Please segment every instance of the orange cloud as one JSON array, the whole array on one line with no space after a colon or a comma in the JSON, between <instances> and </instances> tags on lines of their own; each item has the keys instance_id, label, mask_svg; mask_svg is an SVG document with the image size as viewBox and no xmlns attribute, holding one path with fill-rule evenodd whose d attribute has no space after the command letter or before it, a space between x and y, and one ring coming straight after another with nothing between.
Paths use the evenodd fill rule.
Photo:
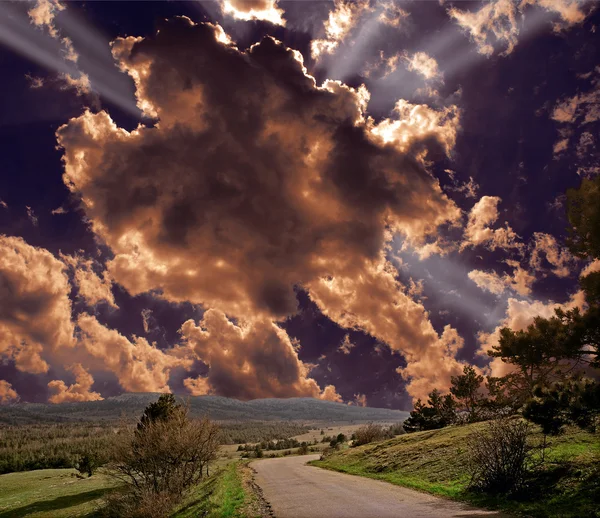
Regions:
<instances>
[{"instance_id":1,"label":"orange cloud","mask_svg":"<svg viewBox=\"0 0 600 518\"><path fill-rule=\"evenodd\" d=\"M4 380L0 380L0 404L6 404L18 401L19 397L16 391L13 389L11 384Z\"/></svg>"},{"instance_id":2,"label":"orange cloud","mask_svg":"<svg viewBox=\"0 0 600 518\"><path fill-rule=\"evenodd\" d=\"M506 250L513 248L521 251L524 245L520 242L519 237L507 223L505 228L493 229L489 227L496 222L499 216L499 212L497 206L501 202L501 198L494 196L483 196L472 208L469 214L461 249L481 245L493 251L498 248Z\"/></svg>"},{"instance_id":3,"label":"orange cloud","mask_svg":"<svg viewBox=\"0 0 600 518\"><path fill-rule=\"evenodd\" d=\"M95 401L103 399L99 393L90 391L95 379L85 370L81 364L74 364L69 369L75 376L76 382L68 386L61 380L53 380L48 383L48 387L53 393L49 398L49 402L56 403L83 401Z\"/></svg>"},{"instance_id":4,"label":"orange cloud","mask_svg":"<svg viewBox=\"0 0 600 518\"><path fill-rule=\"evenodd\" d=\"M68 296L71 290L65 270L65 265L46 250L31 246L20 238L0 235L0 335L0 355L13 359L17 368L25 372L40 373L48 371L50 359L65 349L70 350L75 346L74 327L71 318L71 302Z\"/></svg>"},{"instance_id":5,"label":"orange cloud","mask_svg":"<svg viewBox=\"0 0 600 518\"><path fill-rule=\"evenodd\" d=\"M277 7L278 0L221 0L222 9L224 13L240 20L261 20L268 21L276 25L280 25L285 26L285 21L283 18L284 11Z\"/></svg>"},{"instance_id":6,"label":"orange cloud","mask_svg":"<svg viewBox=\"0 0 600 518\"><path fill-rule=\"evenodd\" d=\"M308 377L308 367L300 360L287 334L274 323L266 319L259 319L236 324L230 321L223 312L210 308L198 325L191 319L182 325L181 334L191 353L209 366L208 378L188 381L186 385L192 393L200 391L204 393L210 392L241 399L253 399L265 397L319 397L321 391L316 382ZM334 388L326 388L326 396L332 396Z\"/></svg>"},{"instance_id":7,"label":"orange cloud","mask_svg":"<svg viewBox=\"0 0 600 518\"><path fill-rule=\"evenodd\" d=\"M183 357L179 348L164 351L149 343L144 338L136 337L131 341L117 331L106 328L93 316L84 313L79 315L77 322L80 333L80 343L93 360L90 360L90 367L99 370L109 370L116 375L121 386L125 391L134 392L170 392L168 384L171 369L178 367L190 367L191 361Z\"/></svg>"}]
</instances>

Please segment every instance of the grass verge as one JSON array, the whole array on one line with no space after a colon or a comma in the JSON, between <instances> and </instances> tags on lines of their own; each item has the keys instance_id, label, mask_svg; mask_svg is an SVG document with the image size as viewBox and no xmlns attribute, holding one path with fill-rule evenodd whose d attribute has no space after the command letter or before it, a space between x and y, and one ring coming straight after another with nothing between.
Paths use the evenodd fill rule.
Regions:
<instances>
[{"instance_id":1,"label":"grass verge","mask_svg":"<svg viewBox=\"0 0 600 518\"><path fill-rule=\"evenodd\" d=\"M341 451L313 464L320 467L381 480L484 507L504 510L511 513L535 517L577 518L582 517L600 517L600 510L597 504L600 499L600 436L572 429L559 437L551 438L544 466L535 471L528 483L527 491L512 497L492 497L468 491L468 454L465 441L475 428L485 426L484 422L471 425L409 434L387 441ZM541 434L533 437L534 442L541 442Z\"/></svg>"},{"instance_id":2,"label":"grass verge","mask_svg":"<svg viewBox=\"0 0 600 518\"><path fill-rule=\"evenodd\" d=\"M174 518L194 518L200 516L211 518L244 518L248 516L247 509L253 497L245 489L242 477L243 464L239 462L231 462L203 482L195 489L182 507L174 514Z\"/></svg>"}]
</instances>

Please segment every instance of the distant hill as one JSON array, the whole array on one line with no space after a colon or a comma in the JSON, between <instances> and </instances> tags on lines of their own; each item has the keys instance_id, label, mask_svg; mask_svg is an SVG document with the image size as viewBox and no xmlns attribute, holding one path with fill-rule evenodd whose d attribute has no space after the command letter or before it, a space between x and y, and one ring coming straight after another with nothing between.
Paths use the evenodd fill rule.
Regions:
<instances>
[{"instance_id":1,"label":"distant hill","mask_svg":"<svg viewBox=\"0 0 600 518\"><path fill-rule=\"evenodd\" d=\"M214 420L221 421L280 421L329 422L366 422L370 421L389 422L397 422L405 419L409 413L396 410L353 406L311 398L259 399L245 402L218 396L189 396L189 402L191 413L196 416L207 415ZM28 403L0 406L0 424L20 424L46 422L62 422L131 419L139 417L146 406L157 399L160 394L148 393L129 393L99 401L56 404L38 404Z\"/></svg>"}]
</instances>

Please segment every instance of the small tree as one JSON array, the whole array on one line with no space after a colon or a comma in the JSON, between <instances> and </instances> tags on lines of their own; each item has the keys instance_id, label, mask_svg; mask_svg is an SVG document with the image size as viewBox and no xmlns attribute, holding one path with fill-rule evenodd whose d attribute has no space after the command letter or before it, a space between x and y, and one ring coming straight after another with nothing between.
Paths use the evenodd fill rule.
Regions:
<instances>
[{"instance_id":1,"label":"small tree","mask_svg":"<svg viewBox=\"0 0 600 518\"><path fill-rule=\"evenodd\" d=\"M404 421L403 427L406 432L412 432L424 430L438 429L447 426L456 420L455 402L450 394L442 396L438 390L434 389L430 394L426 405L423 404L420 399L415 403L413 411L410 412L410 417Z\"/></svg>"},{"instance_id":2,"label":"small tree","mask_svg":"<svg viewBox=\"0 0 600 518\"><path fill-rule=\"evenodd\" d=\"M102 466L103 462L100 456L95 451L87 450L78 456L76 467L77 471L82 475L87 474L88 478L92 476L98 467Z\"/></svg>"},{"instance_id":3,"label":"small tree","mask_svg":"<svg viewBox=\"0 0 600 518\"><path fill-rule=\"evenodd\" d=\"M468 422L474 422L478 420L481 404L483 397L481 394L481 387L484 377L476 373L475 369L471 366L465 366L463 370L463 374L459 376L452 376L450 392L457 399L461 409L465 410L467 414L467 418Z\"/></svg>"},{"instance_id":4,"label":"small tree","mask_svg":"<svg viewBox=\"0 0 600 518\"><path fill-rule=\"evenodd\" d=\"M132 433L126 434L116 445L109 473L124 485L124 491L109 501L109 512L116 516L144 516L161 518L165 515L165 509L169 509L183 498L189 489L198 483L208 469L209 463L215 459L219 446L220 432L218 427L206 418L200 420L188 418L188 408L175 403L174 399L161 396L158 402L146 408L138 426Z\"/></svg>"}]
</instances>

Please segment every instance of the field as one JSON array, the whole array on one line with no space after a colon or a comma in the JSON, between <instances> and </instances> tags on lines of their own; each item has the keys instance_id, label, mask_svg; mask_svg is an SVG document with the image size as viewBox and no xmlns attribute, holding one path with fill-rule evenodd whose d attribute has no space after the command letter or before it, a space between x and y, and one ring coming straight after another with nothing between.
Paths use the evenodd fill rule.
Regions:
<instances>
[{"instance_id":1,"label":"field","mask_svg":"<svg viewBox=\"0 0 600 518\"><path fill-rule=\"evenodd\" d=\"M90 478L77 478L73 469L48 469L6 474L0 476L0 518L32 517L39 518L61 517L62 518L95 516L102 503L101 498L114 484L112 480L105 476L97 474Z\"/></svg>"},{"instance_id":2,"label":"field","mask_svg":"<svg viewBox=\"0 0 600 518\"><path fill-rule=\"evenodd\" d=\"M102 474L96 474L90 478L78 478L72 469L50 469L8 474L0 476L0 518L32 517L37 518L66 518L77 517L94 518L100 516L100 510L103 505L102 497L115 486L112 479ZM215 473L196 488L173 516L179 518L190 518L200 516L215 518L251 517L256 506L256 498L245 480L245 472L248 468L242 462L230 462L221 464Z\"/></svg>"},{"instance_id":3,"label":"field","mask_svg":"<svg viewBox=\"0 0 600 518\"><path fill-rule=\"evenodd\" d=\"M373 478L490 508L499 508L515 513L538 517L589 517L600 516L600 509L597 504L600 499L600 436L572 429L560 437L551 438L545 464L530 481L528 491L518 498L512 499L487 497L466 491L468 483L466 440L475 427L483 427L485 422L472 425L408 434L387 441L344 450L314 463L318 466L347 473ZM533 437L533 442L540 443L543 437L539 434Z\"/></svg>"}]
</instances>

